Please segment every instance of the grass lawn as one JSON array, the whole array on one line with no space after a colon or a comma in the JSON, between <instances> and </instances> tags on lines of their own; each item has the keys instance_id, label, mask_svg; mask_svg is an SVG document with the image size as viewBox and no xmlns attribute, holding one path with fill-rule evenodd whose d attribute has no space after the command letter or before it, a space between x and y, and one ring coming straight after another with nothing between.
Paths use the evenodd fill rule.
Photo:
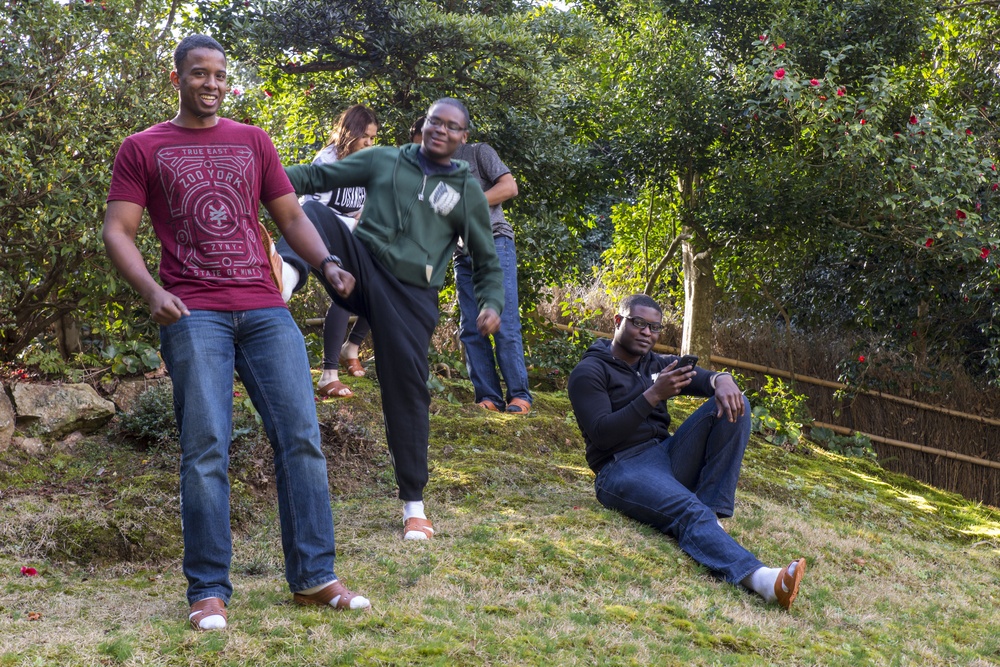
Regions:
<instances>
[{"instance_id":1,"label":"grass lawn","mask_svg":"<svg viewBox=\"0 0 1000 667\"><path fill-rule=\"evenodd\" d=\"M431 479L425 500L438 534L428 543L402 543L400 510L384 446L376 384L368 379L352 382L357 397L318 403L335 501L338 576L373 602L367 614L294 607L286 588L266 445L256 432L237 440L233 448L234 594L227 631L200 634L189 629L180 560L176 454L169 446L138 449L110 430L65 450L34 458L14 449L0 454L0 667L19 665L632 665L1000 665L1000 512L885 471L870 462L842 458L806 444L792 453L753 439L746 455L735 517L725 522L727 530L769 565L780 566L801 555L810 561L800 595L790 614L712 576L661 534L602 508L595 500L581 440L564 393L539 393L530 418L487 413L469 404L469 384L448 380L432 406ZM680 418L698 403L679 399L673 407ZM37 567L38 576L21 576L21 566Z\"/></svg>"}]
</instances>

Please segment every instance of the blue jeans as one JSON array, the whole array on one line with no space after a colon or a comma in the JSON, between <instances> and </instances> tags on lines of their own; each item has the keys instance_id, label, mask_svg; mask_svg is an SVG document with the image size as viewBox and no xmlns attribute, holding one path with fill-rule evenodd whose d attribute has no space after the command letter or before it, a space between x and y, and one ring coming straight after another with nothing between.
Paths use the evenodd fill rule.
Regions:
<instances>
[{"instance_id":1,"label":"blue jeans","mask_svg":"<svg viewBox=\"0 0 1000 667\"><path fill-rule=\"evenodd\" d=\"M505 299L500 325L492 340L479 334L477 324L479 310L473 289L471 260L468 255L460 254L455 257L454 271L460 309L460 338L465 347L469 376L474 386L476 403L488 398L502 409L505 402L497 371L498 365L507 389L506 402L516 397L532 403L524 357L517 289L517 264L514 241L508 237L496 236L494 240L503 275Z\"/></svg>"},{"instance_id":2,"label":"blue jeans","mask_svg":"<svg viewBox=\"0 0 1000 667\"><path fill-rule=\"evenodd\" d=\"M197 311L160 330L162 355L173 382L174 409L180 432L181 459L180 478L182 531L184 542L183 569L189 584L187 595L190 604L214 596L228 603L233 590L229 577L232 548L230 525L228 466L232 424L234 370L238 373L261 419L273 449L286 580L294 592L334 580L334 532L325 458L320 447L320 437L307 356L302 335L286 308L267 308L237 312Z\"/></svg>"},{"instance_id":3,"label":"blue jeans","mask_svg":"<svg viewBox=\"0 0 1000 667\"><path fill-rule=\"evenodd\" d=\"M750 407L745 398L745 414L734 423L715 417L716 401L712 397L697 410L667 439L638 445L620 453L601 469L595 481L596 498L606 507L613 509L676 538L681 549L695 560L735 585L764 565L754 555L741 546L717 524L717 518L733 516L735 492L743 456L750 432Z\"/></svg>"}]
</instances>

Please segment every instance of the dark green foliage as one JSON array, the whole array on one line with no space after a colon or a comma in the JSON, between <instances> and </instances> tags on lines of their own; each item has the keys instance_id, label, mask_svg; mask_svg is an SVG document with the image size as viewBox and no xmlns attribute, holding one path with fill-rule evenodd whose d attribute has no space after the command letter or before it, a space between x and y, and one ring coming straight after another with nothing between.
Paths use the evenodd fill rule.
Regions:
<instances>
[{"instance_id":1,"label":"dark green foliage","mask_svg":"<svg viewBox=\"0 0 1000 667\"><path fill-rule=\"evenodd\" d=\"M133 4L118 0L97 3L5 0L0 5L0 143L0 247L5 265L0 275L0 359L12 360L51 324L68 315L89 324L101 335L142 335L148 316L130 288L108 267L100 237L100 228L114 156L123 137L169 117L169 86L165 71L169 44L158 34L163 6L160 2ZM139 246L149 251L149 235L142 236Z\"/></svg>"},{"instance_id":2,"label":"dark green foliage","mask_svg":"<svg viewBox=\"0 0 1000 667\"><path fill-rule=\"evenodd\" d=\"M179 436L174 413L172 385L168 384L161 384L148 389L139 396L133 408L120 415L118 419L117 433L142 446L149 447L162 447L176 442Z\"/></svg>"}]
</instances>

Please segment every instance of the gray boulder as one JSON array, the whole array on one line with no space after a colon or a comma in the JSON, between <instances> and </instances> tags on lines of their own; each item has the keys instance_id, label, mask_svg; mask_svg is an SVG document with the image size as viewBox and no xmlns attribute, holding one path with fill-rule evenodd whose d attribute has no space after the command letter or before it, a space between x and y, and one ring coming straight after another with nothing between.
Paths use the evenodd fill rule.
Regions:
<instances>
[{"instance_id":1,"label":"gray boulder","mask_svg":"<svg viewBox=\"0 0 1000 667\"><path fill-rule=\"evenodd\" d=\"M16 415L14 409L1 381L0 383L0 451L6 450L11 443L16 424Z\"/></svg>"},{"instance_id":2,"label":"gray boulder","mask_svg":"<svg viewBox=\"0 0 1000 667\"><path fill-rule=\"evenodd\" d=\"M90 433L107 423L115 414L115 404L101 397L89 384L58 384L16 383L12 389L19 429L47 439L57 439L75 431Z\"/></svg>"}]
</instances>

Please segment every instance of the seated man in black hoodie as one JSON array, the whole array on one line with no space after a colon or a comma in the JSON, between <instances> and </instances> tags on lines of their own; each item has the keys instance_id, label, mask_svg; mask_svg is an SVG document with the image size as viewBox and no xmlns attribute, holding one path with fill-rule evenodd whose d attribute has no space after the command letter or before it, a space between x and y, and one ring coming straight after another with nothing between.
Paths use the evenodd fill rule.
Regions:
<instances>
[{"instance_id":1,"label":"seated man in black hoodie","mask_svg":"<svg viewBox=\"0 0 1000 667\"><path fill-rule=\"evenodd\" d=\"M600 503L676 538L681 548L698 562L732 583L740 584L788 610L795 598L807 563L802 557L782 569L767 567L726 533L718 519L733 515L737 480L750 432L750 405L729 373L714 373L698 367L680 366L677 356L656 354L651 350L662 327L662 309L652 298L642 294L626 297L615 316L614 340L597 340L570 375L568 390L579 427L585 437L587 462L597 475L594 486ZM670 435L670 419L665 400L680 394L711 397Z\"/></svg>"}]
</instances>

